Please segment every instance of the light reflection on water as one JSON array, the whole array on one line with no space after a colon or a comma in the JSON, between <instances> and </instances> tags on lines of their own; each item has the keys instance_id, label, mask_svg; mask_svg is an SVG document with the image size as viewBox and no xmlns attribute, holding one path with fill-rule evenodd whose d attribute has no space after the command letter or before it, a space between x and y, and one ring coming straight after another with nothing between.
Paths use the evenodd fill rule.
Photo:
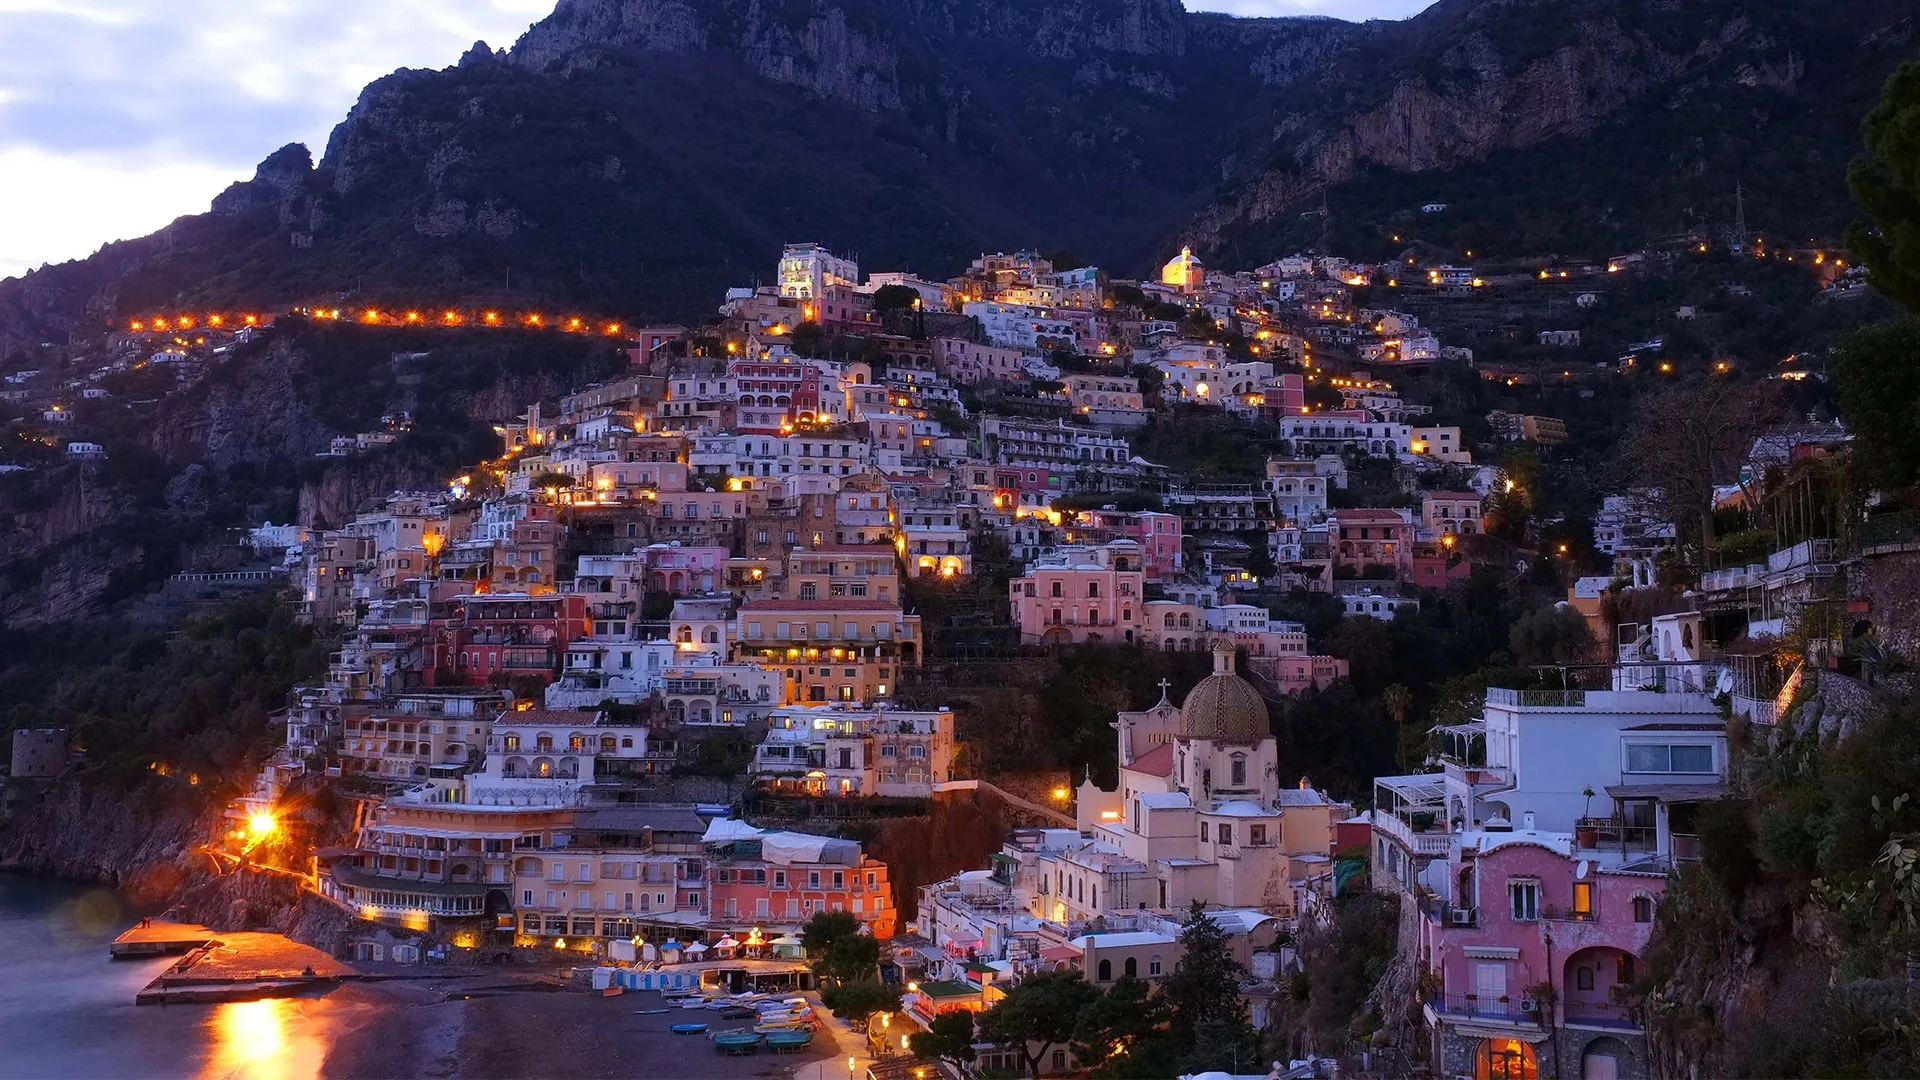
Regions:
<instances>
[{"instance_id":1,"label":"light reflection on water","mask_svg":"<svg viewBox=\"0 0 1920 1080\"><path fill-rule=\"evenodd\" d=\"M210 1044L209 1060L201 1075L206 1080L229 1078L249 1080L316 1080L336 1026L327 1018L313 1016L307 1008L317 1002L303 999L276 998L216 1005L206 1023Z\"/></svg>"},{"instance_id":2,"label":"light reflection on water","mask_svg":"<svg viewBox=\"0 0 1920 1080\"><path fill-rule=\"evenodd\" d=\"M138 917L110 891L0 872L0 1052L0 1080L93 1080L104 1077L136 1077L166 1080L314 1080L336 1038L369 1016L373 1006L344 994L211 1005L135 1006L134 995L177 958L110 961L106 949L112 938Z\"/></svg>"}]
</instances>

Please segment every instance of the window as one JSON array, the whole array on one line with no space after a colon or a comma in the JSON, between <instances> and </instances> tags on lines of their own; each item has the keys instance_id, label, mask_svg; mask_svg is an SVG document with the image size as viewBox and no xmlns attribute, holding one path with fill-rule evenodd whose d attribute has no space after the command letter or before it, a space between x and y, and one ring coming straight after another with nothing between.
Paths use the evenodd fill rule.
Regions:
<instances>
[{"instance_id":1,"label":"window","mask_svg":"<svg viewBox=\"0 0 1920 1080\"><path fill-rule=\"evenodd\" d=\"M1632 902L1633 919L1637 923L1648 923L1652 921L1653 915L1653 902L1651 898L1646 896L1635 896Z\"/></svg>"},{"instance_id":2,"label":"window","mask_svg":"<svg viewBox=\"0 0 1920 1080\"><path fill-rule=\"evenodd\" d=\"M1230 769L1232 786L1237 788L1245 785L1247 773L1245 756L1237 754L1232 756Z\"/></svg>"},{"instance_id":3,"label":"window","mask_svg":"<svg viewBox=\"0 0 1920 1080\"><path fill-rule=\"evenodd\" d=\"M1575 919L1592 919L1594 915L1594 883L1583 881L1573 883L1573 899L1571 913Z\"/></svg>"},{"instance_id":4,"label":"window","mask_svg":"<svg viewBox=\"0 0 1920 1080\"><path fill-rule=\"evenodd\" d=\"M1097 970L1097 977L1099 982L1108 982L1112 981L1112 967L1111 960L1102 958L1099 962Z\"/></svg>"},{"instance_id":5,"label":"window","mask_svg":"<svg viewBox=\"0 0 1920 1080\"><path fill-rule=\"evenodd\" d=\"M1592 991L1594 987L1594 968L1583 966L1576 969L1575 976L1575 989L1582 991Z\"/></svg>"},{"instance_id":6,"label":"window","mask_svg":"<svg viewBox=\"0 0 1920 1080\"><path fill-rule=\"evenodd\" d=\"M1513 919L1527 921L1538 919L1538 907L1539 885L1537 881L1511 881L1509 887L1511 914Z\"/></svg>"},{"instance_id":7,"label":"window","mask_svg":"<svg viewBox=\"0 0 1920 1080\"><path fill-rule=\"evenodd\" d=\"M1626 745L1626 771L1632 773L1714 773L1714 750L1710 744L1647 744L1631 743Z\"/></svg>"},{"instance_id":8,"label":"window","mask_svg":"<svg viewBox=\"0 0 1920 1080\"><path fill-rule=\"evenodd\" d=\"M1209 840L1209 824L1203 820L1200 824L1200 840L1204 842Z\"/></svg>"},{"instance_id":9,"label":"window","mask_svg":"<svg viewBox=\"0 0 1920 1080\"><path fill-rule=\"evenodd\" d=\"M1162 957L1156 953L1149 958L1148 972L1149 976L1158 976L1162 974L1163 966Z\"/></svg>"},{"instance_id":10,"label":"window","mask_svg":"<svg viewBox=\"0 0 1920 1080\"><path fill-rule=\"evenodd\" d=\"M1254 846L1258 846L1263 845L1266 841L1265 825L1255 824L1250 826L1250 834L1249 843Z\"/></svg>"}]
</instances>

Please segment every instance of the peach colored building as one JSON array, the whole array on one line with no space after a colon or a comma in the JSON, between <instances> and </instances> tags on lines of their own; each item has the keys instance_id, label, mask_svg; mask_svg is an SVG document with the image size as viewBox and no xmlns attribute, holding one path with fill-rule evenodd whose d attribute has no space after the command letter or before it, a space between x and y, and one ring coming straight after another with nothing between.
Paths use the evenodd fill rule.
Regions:
<instances>
[{"instance_id":1,"label":"peach colored building","mask_svg":"<svg viewBox=\"0 0 1920 1080\"><path fill-rule=\"evenodd\" d=\"M1118 540L1099 546L1069 546L1058 549L1031 564L1027 574L1010 582L1011 616L1020 627L1022 641L1055 644L1087 642L1133 642L1142 639L1145 577L1142 546L1134 540Z\"/></svg>"}]
</instances>

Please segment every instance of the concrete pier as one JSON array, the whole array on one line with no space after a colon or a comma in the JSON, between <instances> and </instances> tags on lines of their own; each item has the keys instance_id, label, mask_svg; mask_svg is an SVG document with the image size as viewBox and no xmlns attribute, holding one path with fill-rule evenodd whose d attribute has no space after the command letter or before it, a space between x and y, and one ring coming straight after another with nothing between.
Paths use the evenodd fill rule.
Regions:
<instances>
[{"instance_id":1,"label":"concrete pier","mask_svg":"<svg viewBox=\"0 0 1920 1080\"><path fill-rule=\"evenodd\" d=\"M136 1004L207 1003L289 995L359 977L360 973L321 951L292 941L281 934L252 932L216 933L201 927L184 928L175 923L167 934L155 934L127 944L149 950L143 953L118 952L114 955L153 955L185 948L187 952L136 995ZM190 943L196 932L203 933L197 945Z\"/></svg>"},{"instance_id":2,"label":"concrete pier","mask_svg":"<svg viewBox=\"0 0 1920 1080\"><path fill-rule=\"evenodd\" d=\"M111 957L145 957L180 954L208 944L218 936L214 931L204 926L159 920L144 920L117 937L108 948Z\"/></svg>"}]
</instances>

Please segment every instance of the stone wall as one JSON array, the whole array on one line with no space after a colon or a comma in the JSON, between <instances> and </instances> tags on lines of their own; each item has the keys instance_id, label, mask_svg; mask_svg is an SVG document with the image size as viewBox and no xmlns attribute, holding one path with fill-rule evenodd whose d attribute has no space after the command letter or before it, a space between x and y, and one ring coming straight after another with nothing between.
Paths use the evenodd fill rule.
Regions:
<instances>
[{"instance_id":1,"label":"stone wall","mask_svg":"<svg viewBox=\"0 0 1920 1080\"><path fill-rule=\"evenodd\" d=\"M1870 623L1880 641L1895 653L1907 658L1920 658L1920 545L1902 550L1885 550L1881 553L1861 556L1847 565L1847 595L1850 600L1866 600L1868 611L1851 611L1847 617L1847 630L1860 620Z\"/></svg>"}]
</instances>

